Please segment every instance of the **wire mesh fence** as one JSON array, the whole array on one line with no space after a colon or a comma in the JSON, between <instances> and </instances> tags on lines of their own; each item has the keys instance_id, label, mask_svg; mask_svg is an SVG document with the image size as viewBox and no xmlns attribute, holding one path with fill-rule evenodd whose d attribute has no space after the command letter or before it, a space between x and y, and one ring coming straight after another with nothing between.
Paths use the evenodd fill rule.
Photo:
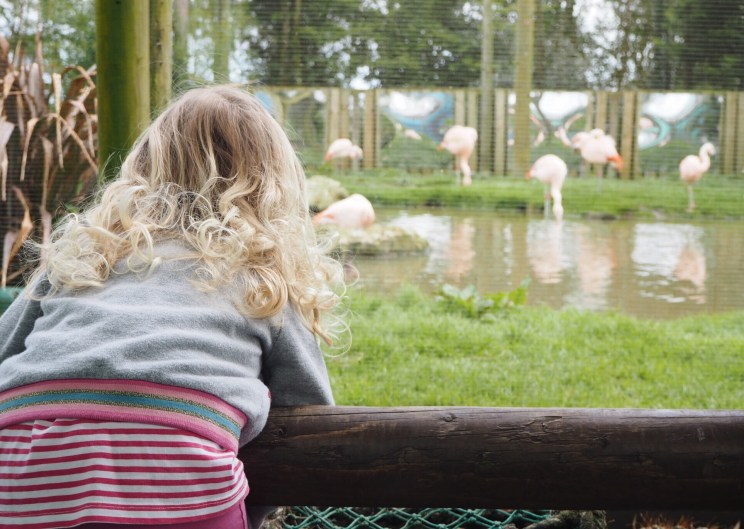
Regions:
<instances>
[{"instance_id":1,"label":"wire mesh fence","mask_svg":"<svg viewBox=\"0 0 744 529\"><path fill-rule=\"evenodd\" d=\"M273 519L285 529L335 529L339 528L356 529L478 529L486 528L491 529L507 528L512 529L522 529L550 518L551 512L542 511L469 509L456 508L446 509L442 508L418 509L388 508L381 509L369 508L324 508L294 507L280 511Z\"/></svg>"},{"instance_id":2,"label":"wire mesh fence","mask_svg":"<svg viewBox=\"0 0 744 529\"><path fill-rule=\"evenodd\" d=\"M451 125L474 126L480 141L469 162L481 183L522 179L525 152L530 163L547 154L559 155L568 165L569 179L592 176L597 168L588 164L576 148L577 134L600 129L612 138L625 163L604 175L622 181L679 181L681 161L710 142L715 150L706 173L722 191L716 199L741 218L744 208L744 1L732 0L173 0L173 93L210 82L245 83L284 126L310 173L395 171L408 175L452 173L452 155L437 149ZM14 251L28 211L37 240L60 214L77 209L95 184L91 162L96 153L95 58L94 0L0 0L0 34L8 40L0 65L4 101L0 118L0 162L4 163L0 223L5 280L20 286L24 269ZM540 281L539 269L528 260L538 253L543 267L550 256L548 286L557 282L555 275L575 270L574 280L605 292L626 252L630 267L641 271L631 281L641 285L640 299L657 298L673 304L709 302L716 311L712 273L727 291L740 286L741 240L705 226L645 225L624 231L619 243L611 242L604 225L595 247L580 227L556 228L533 223L524 228L524 259L519 262ZM524 527L548 515L543 512L462 510L334 510L295 508L285 514L285 527ZM431 255L471 253L477 217L436 222L422 214L423 221L452 236ZM489 267L503 255L520 253L519 229L488 220ZM362 159L327 161L328 145L343 137L362 148ZM653 290L674 280L685 284L672 294L657 295ZM42 50L41 69L32 74L36 50ZM38 75L41 88L33 94L31 76ZM76 134L67 134L60 117ZM740 300L724 309L744 307ZM438 264L425 263L426 274ZM592 256L582 264L582 252Z\"/></svg>"}]
</instances>

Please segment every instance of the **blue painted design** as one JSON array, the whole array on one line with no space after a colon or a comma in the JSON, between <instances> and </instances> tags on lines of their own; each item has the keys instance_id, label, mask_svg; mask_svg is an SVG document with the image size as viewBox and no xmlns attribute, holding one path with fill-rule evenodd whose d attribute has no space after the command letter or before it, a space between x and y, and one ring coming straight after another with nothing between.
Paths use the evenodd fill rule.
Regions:
<instances>
[{"instance_id":1,"label":"blue painted design","mask_svg":"<svg viewBox=\"0 0 744 529\"><path fill-rule=\"evenodd\" d=\"M0 413L10 410L38 404L86 403L105 404L112 404L142 408L148 408L182 412L186 414L202 418L230 432L234 437L239 437L240 427L233 421L216 411L193 402L155 397L142 394L133 394L109 392L73 391L71 392L43 392L16 397L0 404Z\"/></svg>"}]
</instances>

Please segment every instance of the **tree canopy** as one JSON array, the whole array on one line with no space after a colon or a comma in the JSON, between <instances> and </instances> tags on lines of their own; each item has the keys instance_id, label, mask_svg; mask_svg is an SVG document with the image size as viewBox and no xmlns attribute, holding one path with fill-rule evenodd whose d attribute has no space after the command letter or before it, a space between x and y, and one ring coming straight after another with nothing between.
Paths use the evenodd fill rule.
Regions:
<instances>
[{"instance_id":1,"label":"tree canopy","mask_svg":"<svg viewBox=\"0 0 744 529\"><path fill-rule=\"evenodd\" d=\"M188 0L187 73L194 81L253 81L269 85L418 87L423 86L478 86L480 79L482 1L471 0ZM734 0L536 0L534 87L555 90L640 88L682 90L707 89L744 90L744 2ZM43 31L48 72L73 63L88 67L95 61L93 0L0 0L0 31L12 44L22 39L30 50L36 30ZM495 86L513 86L516 0L493 0L494 76Z\"/></svg>"}]
</instances>

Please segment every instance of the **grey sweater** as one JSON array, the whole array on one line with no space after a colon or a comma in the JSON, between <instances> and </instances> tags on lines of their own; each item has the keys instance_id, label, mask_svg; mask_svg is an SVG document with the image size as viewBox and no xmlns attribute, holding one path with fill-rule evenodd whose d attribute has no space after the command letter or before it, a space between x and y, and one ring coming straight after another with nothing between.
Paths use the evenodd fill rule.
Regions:
<instances>
[{"instance_id":1,"label":"grey sweater","mask_svg":"<svg viewBox=\"0 0 744 529\"><path fill-rule=\"evenodd\" d=\"M230 291L205 293L195 288L189 281L198 265L194 259L182 257L187 251L176 243L157 246L156 252L167 259L149 275L126 273L112 275L103 288L90 288L76 293L62 292L36 302L25 295L20 295L0 318L0 392L26 384L51 380L78 378L140 380L208 392L247 414L248 421L240 437L241 446L255 437L264 428L270 405L333 404L333 399L323 358L314 335L306 328L290 306L281 317L263 320L246 318L238 312L231 301Z\"/></svg>"}]
</instances>

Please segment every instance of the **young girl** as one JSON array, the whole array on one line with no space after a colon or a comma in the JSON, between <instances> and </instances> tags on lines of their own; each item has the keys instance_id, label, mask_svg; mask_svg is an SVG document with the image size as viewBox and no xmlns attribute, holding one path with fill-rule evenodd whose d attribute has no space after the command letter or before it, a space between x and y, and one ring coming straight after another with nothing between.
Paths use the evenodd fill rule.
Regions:
<instances>
[{"instance_id":1,"label":"young girl","mask_svg":"<svg viewBox=\"0 0 744 529\"><path fill-rule=\"evenodd\" d=\"M122 165L119 177L105 188L95 206L59 225L26 294L15 301L0 320L0 527L47 528L169 525L173 528L234 528L248 526L244 503L249 488L237 451L262 431L271 405L332 404L331 390L316 336L330 343L332 333L320 320L339 300L332 287L343 284L342 267L318 249L309 219L303 171L284 132L255 98L235 87L221 86L191 90L165 110L141 136Z\"/></svg>"}]
</instances>

